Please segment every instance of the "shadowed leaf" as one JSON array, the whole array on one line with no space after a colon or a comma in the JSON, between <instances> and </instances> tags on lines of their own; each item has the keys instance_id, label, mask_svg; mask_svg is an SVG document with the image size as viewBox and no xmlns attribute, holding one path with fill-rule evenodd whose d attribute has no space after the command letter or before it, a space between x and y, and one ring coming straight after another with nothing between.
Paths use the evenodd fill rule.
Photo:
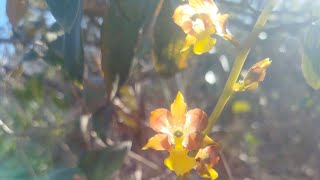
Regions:
<instances>
[{"instance_id":1,"label":"shadowed leaf","mask_svg":"<svg viewBox=\"0 0 320 180\"><path fill-rule=\"evenodd\" d=\"M117 88L117 85L122 85L128 77L129 72L133 58L137 41L139 31L145 19L144 12L150 3L148 0L141 0L137 1L127 0L120 0L118 1L112 1L106 15L104 16L101 31L101 37L102 67L104 75L107 91L107 95L110 96L111 92ZM114 87L112 87L114 82L118 80L118 84Z\"/></svg>"}]
</instances>

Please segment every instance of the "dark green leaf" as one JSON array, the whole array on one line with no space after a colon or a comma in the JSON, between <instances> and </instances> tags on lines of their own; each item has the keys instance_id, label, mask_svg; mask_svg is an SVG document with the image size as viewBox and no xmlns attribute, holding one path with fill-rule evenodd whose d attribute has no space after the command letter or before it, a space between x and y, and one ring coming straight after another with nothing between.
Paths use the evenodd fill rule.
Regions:
<instances>
[{"instance_id":1,"label":"dark green leaf","mask_svg":"<svg viewBox=\"0 0 320 180\"><path fill-rule=\"evenodd\" d=\"M84 60L83 43L81 37L81 29L80 25L81 21L82 13L80 10L80 14L77 18L75 24L71 30L71 32L65 32L62 36L60 30L57 26L57 24L55 24L51 27L52 33L57 36L55 40L48 39L49 43L49 48L46 54L45 59L48 63L56 65L61 65L63 70L70 79L81 81L83 76Z\"/></svg>"},{"instance_id":2,"label":"dark green leaf","mask_svg":"<svg viewBox=\"0 0 320 180\"><path fill-rule=\"evenodd\" d=\"M123 143L110 147L100 150L88 152L81 157L79 164L79 168L86 174L87 178L87 179L94 180L101 180L111 176L116 170L120 168L124 160L124 159L131 147L131 142L123 142Z\"/></svg>"},{"instance_id":3,"label":"dark green leaf","mask_svg":"<svg viewBox=\"0 0 320 180\"><path fill-rule=\"evenodd\" d=\"M76 23L76 18L77 20L78 16L81 16L82 6L82 0L46 0L49 8L50 9L52 14L59 23L64 29L66 32L70 32L72 28Z\"/></svg>"}]
</instances>

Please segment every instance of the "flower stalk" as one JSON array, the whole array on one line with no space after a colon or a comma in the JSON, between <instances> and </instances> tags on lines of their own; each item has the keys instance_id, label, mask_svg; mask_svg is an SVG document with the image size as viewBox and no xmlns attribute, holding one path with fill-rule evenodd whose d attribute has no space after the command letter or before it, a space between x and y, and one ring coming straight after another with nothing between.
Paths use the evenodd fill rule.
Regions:
<instances>
[{"instance_id":1,"label":"flower stalk","mask_svg":"<svg viewBox=\"0 0 320 180\"><path fill-rule=\"evenodd\" d=\"M236 83L238 79L243 66L248 55L253 45L262 29L266 23L271 14L273 9L277 3L278 0L270 0L267 4L265 8L264 8L256 22L256 23L252 31L244 43L243 46L239 46L240 48L231 71L228 79L221 95L214 109L209 117L208 121L208 125L204 132L206 134L210 133L211 129L218 119L222 111L230 98L234 93L233 88L234 84Z\"/></svg>"}]
</instances>

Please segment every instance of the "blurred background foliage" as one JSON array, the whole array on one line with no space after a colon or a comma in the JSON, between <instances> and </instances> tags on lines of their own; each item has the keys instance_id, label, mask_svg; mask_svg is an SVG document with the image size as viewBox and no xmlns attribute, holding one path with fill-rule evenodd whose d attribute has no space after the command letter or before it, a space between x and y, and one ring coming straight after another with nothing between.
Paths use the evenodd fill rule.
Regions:
<instances>
[{"instance_id":1,"label":"blurred background foliage","mask_svg":"<svg viewBox=\"0 0 320 180\"><path fill-rule=\"evenodd\" d=\"M90 180L107 179L173 179L175 175L164 168L163 161L164 153L140 150L152 133L148 125L148 117L151 110L161 107L168 108L178 89L183 93L190 108L200 107L210 114L224 86L238 49L229 42L217 37L218 41L214 49L202 56L195 56L191 52L179 53L186 35L172 21L173 9L183 1L177 0L152 1L146 0L9 0L0 3L0 179L16 180L27 179L86 179ZM256 91L236 94L229 103L212 131L211 136L222 144L221 157L217 170L221 179L250 180L250 179L273 180L289 179L294 180L320 180L320 120L320 63L319 12L320 2L309 0L280 0L270 19L248 57L242 76L256 61L269 57L273 60L265 80ZM247 37L267 0L216 0L220 12L232 15L227 29L241 42ZM191 179L199 178L191 173Z\"/></svg>"}]
</instances>

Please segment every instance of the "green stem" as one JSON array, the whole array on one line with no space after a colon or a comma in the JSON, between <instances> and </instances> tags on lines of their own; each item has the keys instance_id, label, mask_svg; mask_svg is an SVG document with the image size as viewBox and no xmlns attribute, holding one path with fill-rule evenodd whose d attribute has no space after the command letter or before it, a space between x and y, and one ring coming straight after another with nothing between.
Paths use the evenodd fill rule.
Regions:
<instances>
[{"instance_id":1,"label":"green stem","mask_svg":"<svg viewBox=\"0 0 320 180\"><path fill-rule=\"evenodd\" d=\"M258 36L268 19L272 12L272 10L275 6L277 2L277 0L270 0L264 9L261 13L252 31L244 43L243 47L240 47L240 49L236 58L228 79L221 95L216 105L209 118L207 127L204 131L205 134L208 134L211 130L214 124L215 124L224 108L230 98L233 94L234 93L233 88L234 84L236 83L243 66L246 59L252 47Z\"/></svg>"}]
</instances>

